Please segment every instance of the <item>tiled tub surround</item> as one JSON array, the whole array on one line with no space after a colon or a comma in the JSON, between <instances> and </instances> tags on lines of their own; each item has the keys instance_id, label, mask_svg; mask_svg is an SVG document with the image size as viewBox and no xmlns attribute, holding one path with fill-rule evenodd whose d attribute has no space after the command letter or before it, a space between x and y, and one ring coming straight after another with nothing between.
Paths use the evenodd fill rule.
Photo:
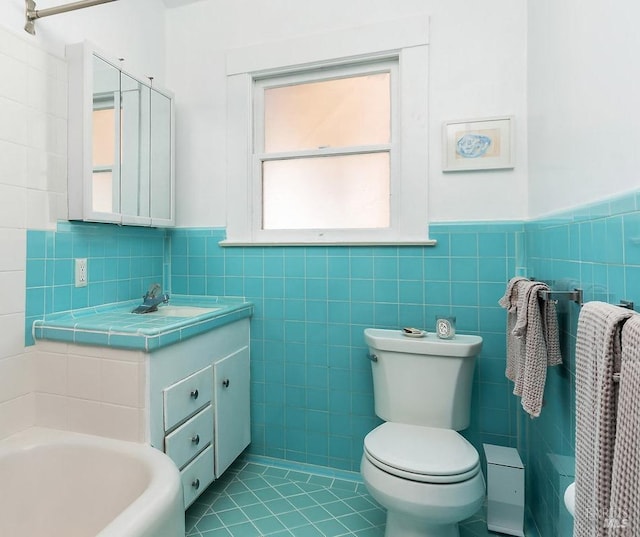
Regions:
<instances>
[{"instance_id":1,"label":"tiled tub surround","mask_svg":"<svg viewBox=\"0 0 640 537\"><path fill-rule=\"evenodd\" d=\"M25 288L25 269L26 237L28 229L48 229L66 215L66 64L63 58L42 49L31 37L23 37L16 32L0 27L0 69L2 73L0 86L0 236L0 334L0 438L29 427L34 422L33 376L31 358L24 348Z\"/></svg>"},{"instance_id":2,"label":"tiled tub surround","mask_svg":"<svg viewBox=\"0 0 640 537\"><path fill-rule=\"evenodd\" d=\"M41 340L31 350L35 374L35 425L137 442L145 442L147 437L146 416L146 395L147 369L145 352L86 345L77 345L53 341Z\"/></svg>"},{"instance_id":3,"label":"tiled tub surround","mask_svg":"<svg viewBox=\"0 0 640 537\"><path fill-rule=\"evenodd\" d=\"M139 350L150 352L161 347L173 344L242 318L251 317L252 305L239 298L172 295L169 306L191 306L213 310L194 316L185 317L175 316L158 316L153 313L145 314L135 314L131 311L141 304L141 299L48 315L43 319L34 321L33 332L36 340L46 339L71 343ZM158 307L161 311L166 306L162 305Z\"/></svg>"}]
</instances>

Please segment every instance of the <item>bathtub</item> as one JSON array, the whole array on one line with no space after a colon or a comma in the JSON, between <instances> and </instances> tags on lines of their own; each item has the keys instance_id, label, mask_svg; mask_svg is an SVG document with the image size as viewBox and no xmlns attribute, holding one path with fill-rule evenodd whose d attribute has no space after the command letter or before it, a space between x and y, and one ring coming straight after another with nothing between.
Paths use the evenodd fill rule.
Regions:
<instances>
[{"instance_id":1,"label":"bathtub","mask_svg":"<svg viewBox=\"0 0 640 537\"><path fill-rule=\"evenodd\" d=\"M0 536L51 537L184 537L185 533L182 488L178 470L169 458L149 446L82 434L39 428L31 428L0 441Z\"/></svg>"}]
</instances>

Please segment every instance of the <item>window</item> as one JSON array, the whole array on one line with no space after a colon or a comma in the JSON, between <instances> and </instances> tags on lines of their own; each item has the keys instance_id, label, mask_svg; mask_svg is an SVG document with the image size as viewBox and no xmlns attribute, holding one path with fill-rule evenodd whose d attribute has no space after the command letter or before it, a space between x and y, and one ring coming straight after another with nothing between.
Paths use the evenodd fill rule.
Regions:
<instances>
[{"instance_id":1,"label":"window","mask_svg":"<svg viewBox=\"0 0 640 537\"><path fill-rule=\"evenodd\" d=\"M257 209L261 211L262 230L350 229L387 228L390 224L390 167L392 147L391 129L391 78L396 75L395 63L386 62L354 68L336 68L326 72L301 75L272 77L257 81L254 88L255 143L254 152L262 195L261 203Z\"/></svg>"},{"instance_id":2,"label":"window","mask_svg":"<svg viewBox=\"0 0 640 537\"><path fill-rule=\"evenodd\" d=\"M333 244L428 243L426 211L427 171L427 86L426 21L412 20L340 32L330 36L242 49L228 53L228 211L227 240L222 244Z\"/></svg>"}]
</instances>

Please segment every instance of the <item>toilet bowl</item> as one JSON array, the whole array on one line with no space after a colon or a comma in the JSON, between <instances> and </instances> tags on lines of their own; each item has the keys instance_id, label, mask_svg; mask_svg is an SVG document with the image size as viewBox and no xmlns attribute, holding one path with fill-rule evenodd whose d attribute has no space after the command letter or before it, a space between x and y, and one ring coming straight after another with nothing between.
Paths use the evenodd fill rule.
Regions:
<instances>
[{"instance_id":1,"label":"toilet bowl","mask_svg":"<svg viewBox=\"0 0 640 537\"><path fill-rule=\"evenodd\" d=\"M477 450L457 432L469 426L471 389L475 357L481 351L482 337L457 334L452 340L441 340L432 335L410 340L399 331L376 329L365 329L365 340L369 347L373 378L375 411L385 422L367 434L364 440L361 473L365 485L371 494L387 511L385 537L459 537L458 523L474 514L481 508L485 494L485 483Z\"/></svg>"},{"instance_id":2,"label":"toilet bowl","mask_svg":"<svg viewBox=\"0 0 640 537\"><path fill-rule=\"evenodd\" d=\"M477 451L458 433L451 430L393 423L388 422L381 425L369 433L365 439L361 468L361 472L365 485L371 494L387 510L386 537L459 537L458 522L471 516L481 508L484 497L485 484Z\"/></svg>"}]
</instances>

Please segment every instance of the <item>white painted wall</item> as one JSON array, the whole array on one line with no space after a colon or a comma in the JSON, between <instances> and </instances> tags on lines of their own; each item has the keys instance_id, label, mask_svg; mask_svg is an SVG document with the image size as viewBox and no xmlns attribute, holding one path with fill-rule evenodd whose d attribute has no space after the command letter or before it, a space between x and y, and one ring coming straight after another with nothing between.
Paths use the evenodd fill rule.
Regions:
<instances>
[{"instance_id":1,"label":"white painted wall","mask_svg":"<svg viewBox=\"0 0 640 537\"><path fill-rule=\"evenodd\" d=\"M35 348L24 349L26 229L54 229L57 220L66 218L67 106L66 64L63 59L65 44L89 39L108 52L130 58L132 71L147 66L160 80L164 78L164 6L157 0L124 1L40 20L36 24L37 37L24 33L24 2L20 0L0 2L0 335L0 438L39 422L38 414L46 419L50 417L48 404L38 405L36 393L39 366ZM39 9L63 3L56 0L38 1Z\"/></svg>"},{"instance_id":2,"label":"white painted wall","mask_svg":"<svg viewBox=\"0 0 640 537\"><path fill-rule=\"evenodd\" d=\"M529 172L529 217L535 217L637 189L640 185L640 130L637 125L640 114L640 65L637 60L640 43L638 24L640 17L640 4L631 0L604 2L597 0L535 0L528 3L529 34L528 38Z\"/></svg>"},{"instance_id":3,"label":"white painted wall","mask_svg":"<svg viewBox=\"0 0 640 537\"><path fill-rule=\"evenodd\" d=\"M8 31L26 37L27 41L63 58L65 44L77 42L87 39L94 43L106 53L115 58L125 58L124 66L137 74L155 76L164 87L165 73L165 9L161 0L120 0L106 4L36 20L36 36L32 37L23 30L25 19L23 0L8 0L0 4L0 25ZM67 0L36 0L37 9L44 9L69 3Z\"/></svg>"},{"instance_id":4,"label":"white painted wall","mask_svg":"<svg viewBox=\"0 0 640 537\"><path fill-rule=\"evenodd\" d=\"M640 132L634 127L640 111L640 69L634 55L640 48L640 33L636 28L640 5L630 1L605 4L596 0L532 0L494 0L490 2L418 0L327 0L319 5L291 0L260 2L253 0L167 0L167 21L161 0L119 1L38 21L36 38L24 34L24 2L12 0L0 4L0 298L0 437L31 424L34 419L34 377L30 358L23 348L26 229L51 229L65 211L66 126L64 44L88 38L109 53L126 57L130 70L152 74L177 93L178 222L183 226L225 226L226 110L224 55L225 49L307 35L421 13L430 16L430 205L432 221L516 219L544 214L637 188ZM515 114L517 154L514 171L443 174L440 170L440 132L442 120ZM63 2L40 0L37 7L44 8ZM529 143L529 184L527 180L527 136Z\"/></svg>"},{"instance_id":5,"label":"white painted wall","mask_svg":"<svg viewBox=\"0 0 640 537\"><path fill-rule=\"evenodd\" d=\"M225 184L226 156L225 137L226 131L225 50L321 33L420 14L430 15L430 140L428 150L431 157L429 179L429 211L431 221L520 219L525 217L527 204L526 111L526 0L493 0L483 3L461 0L440 1L436 0L329 0L319 3L278 0L267 2L252 0L204 0L193 3L168 2L179 6L167 10L167 84L176 94L177 140L177 220L179 226L224 226L226 221L226 197ZM443 121L514 114L516 127L516 168L512 170L441 173L441 125Z\"/></svg>"}]
</instances>

